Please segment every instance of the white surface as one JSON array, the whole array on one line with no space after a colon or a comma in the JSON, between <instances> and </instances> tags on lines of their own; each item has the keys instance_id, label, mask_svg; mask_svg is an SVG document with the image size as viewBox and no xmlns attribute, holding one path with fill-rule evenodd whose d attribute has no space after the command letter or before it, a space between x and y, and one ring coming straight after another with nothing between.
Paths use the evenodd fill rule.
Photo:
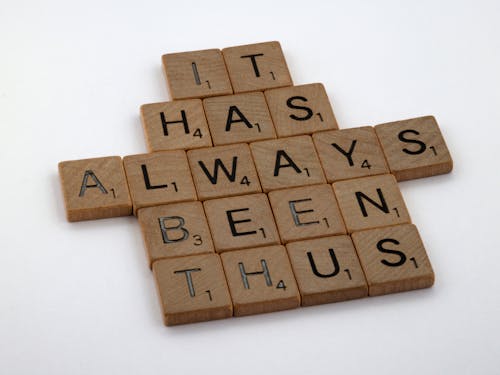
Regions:
<instances>
[{"instance_id":1,"label":"white surface","mask_svg":"<svg viewBox=\"0 0 500 375\"><path fill-rule=\"evenodd\" d=\"M0 321L0 374L213 374L217 373L360 374L493 374L499 372L500 298L499 198L500 56L500 5L494 1L400 1L292 2L251 1L243 2L141 1L139 5L85 1L78 5L65 1L0 2L0 160L1 164ZM271 40L281 41L295 83L324 82L342 129L429 114L436 115L455 162L453 174L400 184L414 222L418 226L437 275L433 289L276 313L169 328L163 326L152 276L148 268L139 227L133 217L69 224L65 219L57 172L58 161L96 156L133 154L146 151L138 111L140 104L168 99L160 62L162 53L236 45Z\"/></svg>"}]
</instances>

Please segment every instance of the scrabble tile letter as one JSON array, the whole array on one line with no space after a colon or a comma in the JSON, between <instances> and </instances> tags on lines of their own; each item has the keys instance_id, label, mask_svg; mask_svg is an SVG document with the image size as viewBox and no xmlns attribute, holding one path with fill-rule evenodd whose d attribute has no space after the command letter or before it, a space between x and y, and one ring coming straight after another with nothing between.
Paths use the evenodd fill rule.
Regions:
<instances>
[{"instance_id":1,"label":"scrabble tile letter","mask_svg":"<svg viewBox=\"0 0 500 375\"><path fill-rule=\"evenodd\" d=\"M350 237L344 235L296 242L287 243L287 249L300 292L303 306L335 302L368 296L368 289L363 271Z\"/></svg>"},{"instance_id":2,"label":"scrabble tile letter","mask_svg":"<svg viewBox=\"0 0 500 375\"><path fill-rule=\"evenodd\" d=\"M224 274L219 256L215 254L200 255L159 260L152 265L164 317L164 321L167 326L232 317L232 304Z\"/></svg>"},{"instance_id":3,"label":"scrabble tile letter","mask_svg":"<svg viewBox=\"0 0 500 375\"><path fill-rule=\"evenodd\" d=\"M170 91L170 95L173 100L214 96L232 94L232 88L222 55L220 49L211 49L207 50L167 54L162 56L164 68Z\"/></svg>"},{"instance_id":4,"label":"scrabble tile letter","mask_svg":"<svg viewBox=\"0 0 500 375\"><path fill-rule=\"evenodd\" d=\"M134 215L141 208L171 203L196 200L197 198L194 186L189 168L185 151L178 150L176 151L165 151L148 154L131 155L124 158L124 164L134 208Z\"/></svg>"},{"instance_id":5,"label":"scrabble tile letter","mask_svg":"<svg viewBox=\"0 0 500 375\"><path fill-rule=\"evenodd\" d=\"M306 134L324 130L332 130L339 129L330 103L324 87L321 83L310 84L269 90L264 93L266 97L276 130L278 137L283 137Z\"/></svg>"},{"instance_id":6,"label":"scrabble tile letter","mask_svg":"<svg viewBox=\"0 0 500 375\"><path fill-rule=\"evenodd\" d=\"M407 224L352 233L352 238L357 251L369 285L369 295L373 296L430 287L434 284L434 274L423 244L417 229L413 224Z\"/></svg>"},{"instance_id":7,"label":"scrabble tile letter","mask_svg":"<svg viewBox=\"0 0 500 375\"><path fill-rule=\"evenodd\" d=\"M241 316L290 309L300 306L300 297L284 246L271 246L260 248L243 250L225 253L221 255L224 269L233 301L234 315Z\"/></svg>"},{"instance_id":8,"label":"scrabble tile letter","mask_svg":"<svg viewBox=\"0 0 500 375\"><path fill-rule=\"evenodd\" d=\"M231 47L223 49L223 54L235 93L263 90L269 88L288 86L293 85L281 47L278 41Z\"/></svg>"},{"instance_id":9,"label":"scrabble tile letter","mask_svg":"<svg viewBox=\"0 0 500 375\"><path fill-rule=\"evenodd\" d=\"M265 194L255 194L250 195L210 200L204 202L204 207L213 237L214 242L217 252L260 246L279 244L280 240L268 199Z\"/></svg>"},{"instance_id":10,"label":"scrabble tile letter","mask_svg":"<svg viewBox=\"0 0 500 375\"><path fill-rule=\"evenodd\" d=\"M59 172L66 210L67 218L70 222L130 215L133 210L121 157L107 157L59 162Z\"/></svg>"},{"instance_id":11,"label":"scrabble tile letter","mask_svg":"<svg viewBox=\"0 0 500 375\"><path fill-rule=\"evenodd\" d=\"M388 175L373 176L337 182L333 184L334 191L336 196L349 233L350 232L366 229L386 226L406 223L410 223L410 217L398 186L394 176Z\"/></svg>"},{"instance_id":12,"label":"scrabble tile letter","mask_svg":"<svg viewBox=\"0 0 500 375\"><path fill-rule=\"evenodd\" d=\"M448 173L452 171L453 163L451 157L434 116L426 116L412 119L377 125L375 129L381 143L391 171L395 175L397 180L401 181Z\"/></svg>"},{"instance_id":13,"label":"scrabble tile letter","mask_svg":"<svg viewBox=\"0 0 500 375\"><path fill-rule=\"evenodd\" d=\"M182 100L170 102L147 104L141 106L141 117L147 143L148 149L151 152L166 150L185 149L189 149L212 146L212 143L201 100L197 99L190 100Z\"/></svg>"}]
</instances>

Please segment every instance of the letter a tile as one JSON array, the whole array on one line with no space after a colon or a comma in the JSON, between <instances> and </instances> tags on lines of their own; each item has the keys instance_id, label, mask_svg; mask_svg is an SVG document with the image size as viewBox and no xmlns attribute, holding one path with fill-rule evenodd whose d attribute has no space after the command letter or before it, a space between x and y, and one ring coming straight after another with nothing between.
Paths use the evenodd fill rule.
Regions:
<instances>
[{"instance_id":1,"label":"letter a tile","mask_svg":"<svg viewBox=\"0 0 500 375\"><path fill-rule=\"evenodd\" d=\"M386 175L374 176L342 181L333 184L333 188L337 199L349 233L359 230L374 228L406 223L410 223L411 220L404 201L396 181L393 175L388 174Z\"/></svg>"},{"instance_id":2,"label":"letter a tile","mask_svg":"<svg viewBox=\"0 0 500 375\"><path fill-rule=\"evenodd\" d=\"M300 290L303 306L335 302L368 296L368 289L364 274L350 236L343 235L296 242L287 243L287 249L295 276Z\"/></svg>"},{"instance_id":3,"label":"letter a tile","mask_svg":"<svg viewBox=\"0 0 500 375\"><path fill-rule=\"evenodd\" d=\"M434 282L434 273L418 231L414 225L408 224L357 232L351 235L369 285L369 295L373 296L431 287Z\"/></svg>"},{"instance_id":4,"label":"letter a tile","mask_svg":"<svg viewBox=\"0 0 500 375\"><path fill-rule=\"evenodd\" d=\"M164 321L167 326L226 318L232 317L232 305L230 296L219 256L215 254L201 255L158 260L152 265L164 317Z\"/></svg>"},{"instance_id":5,"label":"letter a tile","mask_svg":"<svg viewBox=\"0 0 500 375\"><path fill-rule=\"evenodd\" d=\"M67 220L71 222L78 221L132 215L132 203L130 197L121 157L115 156L107 157L59 162L59 171L66 210Z\"/></svg>"},{"instance_id":6,"label":"letter a tile","mask_svg":"<svg viewBox=\"0 0 500 375\"><path fill-rule=\"evenodd\" d=\"M300 306L300 296L285 248L281 246L271 246L224 253L221 256L233 303L234 315L240 316L263 313L295 308Z\"/></svg>"}]
</instances>

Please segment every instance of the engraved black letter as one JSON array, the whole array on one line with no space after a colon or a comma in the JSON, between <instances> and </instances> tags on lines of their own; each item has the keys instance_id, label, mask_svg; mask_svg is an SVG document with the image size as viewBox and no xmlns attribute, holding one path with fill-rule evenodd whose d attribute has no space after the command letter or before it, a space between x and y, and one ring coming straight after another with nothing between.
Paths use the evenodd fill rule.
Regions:
<instances>
[{"instance_id":1,"label":"engraved black letter","mask_svg":"<svg viewBox=\"0 0 500 375\"><path fill-rule=\"evenodd\" d=\"M302 173L302 172L299 167L295 164L288 154L283 150L278 150L276 156L275 166L274 171L274 176L278 176L281 168L291 167L298 173ZM281 164L281 159L282 157L287 160L288 164Z\"/></svg>"},{"instance_id":2,"label":"engraved black letter","mask_svg":"<svg viewBox=\"0 0 500 375\"><path fill-rule=\"evenodd\" d=\"M310 263L313 273L317 276L323 278L327 278L336 276L339 272L340 268L339 269L339 264L333 249L329 248L329 252L334 268L333 272L329 274L322 274L318 272L317 268L315 263L311 252L307 252L308 259Z\"/></svg>"},{"instance_id":3,"label":"engraved black letter","mask_svg":"<svg viewBox=\"0 0 500 375\"><path fill-rule=\"evenodd\" d=\"M235 220L233 218L233 213L237 212L248 211L249 211L249 208L243 208L241 209L237 209L226 211L227 219L228 219L232 235L235 236L252 235L257 233L256 231L238 232L235 225L239 223L244 223L253 221L251 219Z\"/></svg>"},{"instance_id":4,"label":"engraved black letter","mask_svg":"<svg viewBox=\"0 0 500 375\"><path fill-rule=\"evenodd\" d=\"M256 62L256 57L260 56L264 56L263 55L262 53L258 54L255 54L240 56L240 58L250 58L254 71L256 77L260 77L260 73Z\"/></svg>"},{"instance_id":5,"label":"engraved black letter","mask_svg":"<svg viewBox=\"0 0 500 375\"><path fill-rule=\"evenodd\" d=\"M363 193L359 191L355 193L357 200L361 210L364 217L368 216L363 200L364 199L382 211L386 213L389 213L389 208L387 204L380 188L377 188L376 190L378 194L380 200L380 204L367 196Z\"/></svg>"},{"instance_id":6,"label":"engraved black letter","mask_svg":"<svg viewBox=\"0 0 500 375\"><path fill-rule=\"evenodd\" d=\"M305 121L310 119L313 115L313 111L308 107L296 105L292 103L292 101L297 100L303 101L305 102L309 101L305 97L301 96L293 96L288 99L286 103L289 108L294 109L298 109L302 110L306 112L306 115L302 117L299 117L292 113L289 117L295 120L300 121Z\"/></svg>"},{"instance_id":7,"label":"engraved black letter","mask_svg":"<svg viewBox=\"0 0 500 375\"><path fill-rule=\"evenodd\" d=\"M381 263L387 266L393 267L397 267L403 265L407 259L405 254L402 252L397 250L389 249L384 248L383 245L387 242L393 243L394 244L399 246L400 242L394 239L386 238L387 239L380 240L376 245L378 250L383 253L394 254L399 256L400 260L396 262L390 262L386 260L385 259L381 260Z\"/></svg>"},{"instance_id":8,"label":"engraved black letter","mask_svg":"<svg viewBox=\"0 0 500 375\"><path fill-rule=\"evenodd\" d=\"M238 108L237 106L230 106L226 123L226 129L225 127L226 132L231 130L231 125L234 123L242 122L249 128L253 128L253 126ZM238 119L233 119L233 113L237 113Z\"/></svg>"},{"instance_id":9,"label":"engraved black letter","mask_svg":"<svg viewBox=\"0 0 500 375\"><path fill-rule=\"evenodd\" d=\"M352 154L354 150L357 140L353 140L350 147L348 153L337 144L335 143L330 144L335 148L341 153L348 159L349 166L354 166L354 164L352 158Z\"/></svg>"},{"instance_id":10,"label":"engraved black letter","mask_svg":"<svg viewBox=\"0 0 500 375\"><path fill-rule=\"evenodd\" d=\"M420 140L412 139L405 138L405 134L408 133L419 135L420 133L415 130L410 129L402 131L398 134L398 139L403 142L410 143L418 144L420 146L417 150L413 151L403 147L402 151L406 153L411 155L415 155L423 153L426 149L426 144Z\"/></svg>"},{"instance_id":11,"label":"engraved black letter","mask_svg":"<svg viewBox=\"0 0 500 375\"><path fill-rule=\"evenodd\" d=\"M182 123L184 128L185 134L189 134L189 128L186 115L184 110L181 110L181 112L182 120L174 121L166 121L165 117L164 112L160 112L160 115L162 123L164 135L167 136L169 135L167 125L170 124L178 124Z\"/></svg>"},{"instance_id":12,"label":"engraved black letter","mask_svg":"<svg viewBox=\"0 0 500 375\"><path fill-rule=\"evenodd\" d=\"M218 171L220 167L230 182L234 182L236 177L237 157L238 156L234 156L232 160L232 168L230 173L226 167L223 163L220 158L215 159L214 166L214 171L212 176L203 162L204 161L198 161L198 163L212 184L215 185L218 180Z\"/></svg>"}]
</instances>

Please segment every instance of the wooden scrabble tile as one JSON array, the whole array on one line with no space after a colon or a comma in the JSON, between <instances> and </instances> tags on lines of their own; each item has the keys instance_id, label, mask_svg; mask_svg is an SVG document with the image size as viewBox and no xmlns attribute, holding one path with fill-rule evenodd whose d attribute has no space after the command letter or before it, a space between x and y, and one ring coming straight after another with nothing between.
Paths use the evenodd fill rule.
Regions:
<instances>
[{"instance_id":1,"label":"wooden scrabble tile","mask_svg":"<svg viewBox=\"0 0 500 375\"><path fill-rule=\"evenodd\" d=\"M67 220L71 222L78 221L132 215L132 203L130 197L121 157L117 156L107 157L59 162L58 167L66 210Z\"/></svg>"},{"instance_id":2,"label":"wooden scrabble tile","mask_svg":"<svg viewBox=\"0 0 500 375\"><path fill-rule=\"evenodd\" d=\"M261 43L225 48L222 51L233 87L235 93L263 90L269 88L288 86L293 84L282 50L279 42L274 41L270 42Z\"/></svg>"},{"instance_id":3,"label":"wooden scrabble tile","mask_svg":"<svg viewBox=\"0 0 500 375\"><path fill-rule=\"evenodd\" d=\"M204 206L215 246L217 252L221 252L245 248L279 244L280 240L274 219L268 199L265 194L254 194L249 195L216 199L205 201Z\"/></svg>"},{"instance_id":4,"label":"wooden scrabble tile","mask_svg":"<svg viewBox=\"0 0 500 375\"><path fill-rule=\"evenodd\" d=\"M134 210L135 215L138 209L145 207L154 206L171 203L195 200L197 199L196 193L189 168L185 151L179 150L174 151L165 151L148 154L142 154L127 156L123 159Z\"/></svg>"},{"instance_id":5,"label":"wooden scrabble tile","mask_svg":"<svg viewBox=\"0 0 500 375\"><path fill-rule=\"evenodd\" d=\"M204 99L203 102L208 122L215 146L236 143L241 143L276 138L276 134L263 92L254 92L241 94L216 97Z\"/></svg>"},{"instance_id":6,"label":"wooden scrabble tile","mask_svg":"<svg viewBox=\"0 0 500 375\"><path fill-rule=\"evenodd\" d=\"M430 287L434 284L434 274L423 244L417 229L414 225L408 224L356 232L351 235L368 282L369 290L369 295L373 296Z\"/></svg>"},{"instance_id":7,"label":"wooden scrabble tile","mask_svg":"<svg viewBox=\"0 0 500 375\"><path fill-rule=\"evenodd\" d=\"M283 243L305 239L328 236L346 233L345 225L332 189L331 185L324 184L319 185L300 187L273 191L269 193L269 198L272 210L274 214L279 233Z\"/></svg>"},{"instance_id":8,"label":"wooden scrabble tile","mask_svg":"<svg viewBox=\"0 0 500 375\"><path fill-rule=\"evenodd\" d=\"M205 115L201 99L192 99L190 100L182 100L167 102L147 104L141 106L141 118L149 152L180 149L189 149L212 146L212 142Z\"/></svg>"},{"instance_id":9,"label":"wooden scrabble tile","mask_svg":"<svg viewBox=\"0 0 500 375\"><path fill-rule=\"evenodd\" d=\"M248 144L236 144L232 145L213 147L188 151L187 155L198 194L199 200L261 192L261 187L251 155Z\"/></svg>"},{"instance_id":10,"label":"wooden scrabble tile","mask_svg":"<svg viewBox=\"0 0 500 375\"><path fill-rule=\"evenodd\" d=\"M143 208L138 211L138 218L141 228L150 266L155 261L159 259L200 254L214 252L214 247L202 203L198 201L179 203Z\"/></svg>"},{"instance_id":11,"label":"wooden scrabble tile","mask_svg":"<svg viewBox=\"0 0 500 375\"><path fill-rule=\"evenodd\" d=\"M328 97L324 87L321 83L313 83L304 85L288 87L270 90L265 91L265 95L278 136L283 137L306 134L324 130L332 130L339 129Z\"/></svg>"},{"instance_id":12,"label":"wooden scrabble tile","mask_svg":"<svg viewBox=\"0 0 500 375\"><path fill-rule=\"evenodd\" d=\"M180 99L196 98L232 94L233 92L222 54L219 49L209 49L207 50L193 51L187 52L166 54L162 56L163 64L170 92L171 98L175 100Z\"/></svg>"},{"instance_id":13,"label":"wooden scrabble tile","mask_svg":"<svg viewBox=\"0 0 500 375\"><path fill-rule=\"evenodd\" d=\"M365 177L349 180L337 182L332 185L339 204L348 232L399 224L410 223L411 220L404 201L396 181L393 175L385 175Z\"/></svg>"},{"instance_id":14,"label":"wooden scrabble tile","mask_svg":"<svg viewBox=\"0 0 500 375\"><path fill-rule=\"evenodd\" d=\"M395 175L397 180L401 181L448 173L452 171L453 165L451 157L443 137L434 116L425 116L406 120L377 125L375 129L381 143L391 171Z\"/></svg>"},{"instance_id":15,"label":"wooden scrabble tile","mask_svg":"<svg viewBox=\"0 0 500 375\"><path fill-rule=\"evenodd\" d=\"M368 295L368 289L364 274L359 262L358 257L350 237L344 235L288 243L286 247L289 255L292 267L301 295L302 306L308 306L341 301L364 297Z\"/></svg>"},{"instance_id":16,"label":"wooden scrabble tile","mask_svg":"<svg viewBox=\"0 0 500 375\"><path fill-rule=\"evenodd\" d=\"M264 247L223 253L221 257L233 303L234 315L241 316L290 309L300 306L300 296L285 248L281 246Z\"/></svg>"},{"instance_id":17,"label":"wooden scrabble tile","mask_svg":"<svg viewBox=\"0 0 500 375\"><path fill-rule=\"evenodd\" d=\"M164 321L167 326L226 318L232 317L232 304L220 258L217 254L199 255L158 260L153 265L153 270L164 317Z\"/></svg>"},{"instance_id":18,"label":"wooden scrabble tile","mask_svg":"<svg viewBox=\"0 0 500 375\"><path fill-rule=\"evenodd\" d=\"M326 182L320 163L310 136L299 136L294 137L255 142L250 144L250 147L255 163L262 187L265 192L273 190L299 186L318 184Z\"/></svg>"},{"instance_id":19,"label":"wooden scrabble tile","mask_svg":"<svg viewBox=\"0 0 500 375\"><path fill-rule=\"evenodd\" d=\"M332 182L347 179L389 173L389 169L377 137L372 126L321 132L313 134L312 137L315 145L328 182Z\"/></svg>"}]
</instances>

